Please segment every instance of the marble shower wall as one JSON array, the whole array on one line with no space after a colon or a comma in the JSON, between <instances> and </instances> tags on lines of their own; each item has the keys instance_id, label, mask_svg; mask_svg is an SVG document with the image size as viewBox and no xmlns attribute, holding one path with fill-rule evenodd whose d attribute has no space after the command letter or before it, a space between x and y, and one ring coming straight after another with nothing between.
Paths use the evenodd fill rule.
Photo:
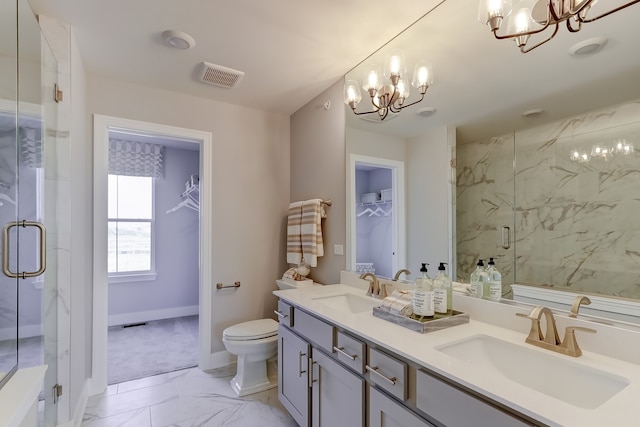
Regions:
<instances>
[{"instance_id":1,"label":"marble shower wall","mask_svg":"<svg viewBox=\"0 0 640 427\"><path fill-rule=\"evenodd\" d=\"M457 146L457 253L459 278L466 280L478 257L500 256L497 268L506 273L502 283L531 283L636 299L640 299L640 223L636 216L640 209L640 100L573 117L498 138ZM604 157L591 156L592 147L598 143L610 148L617 139L625 139L635 145L636 151L628 155L615 154ZM511 226L513 244L510 250L497 249L502 224ZM589 155L588 161L571 161L573 151Z\"/></svg>"}]
</instances>

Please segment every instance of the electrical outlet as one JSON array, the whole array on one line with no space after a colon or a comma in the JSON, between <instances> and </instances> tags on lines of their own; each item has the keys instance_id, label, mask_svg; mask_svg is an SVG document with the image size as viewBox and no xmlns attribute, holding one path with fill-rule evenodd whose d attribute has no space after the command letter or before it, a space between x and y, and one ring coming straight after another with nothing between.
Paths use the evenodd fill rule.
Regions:
<instances>
[{"instance_id":1,"label":"electrical outlet","mask_svg":"<svg viewBox=\"0 0 640 427\"><path fill-rule=\"evenodd\" d=\"M334 245L334 254L337 255L342 255L344 254L343 245L339 245L338 244Z\"/></svg>"}]
</instances>

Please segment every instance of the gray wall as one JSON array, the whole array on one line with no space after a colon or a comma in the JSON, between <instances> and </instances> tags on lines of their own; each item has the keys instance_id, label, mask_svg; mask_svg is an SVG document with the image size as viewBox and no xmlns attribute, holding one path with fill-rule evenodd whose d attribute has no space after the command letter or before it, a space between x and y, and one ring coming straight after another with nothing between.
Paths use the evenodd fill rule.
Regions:
<instances>
[{"instance_id":1,"label":"gray wall","mask_svg":"<svg viewBox=\"0 0 640 427\"><path fill-rule=\"evenodd\" d=\"M292 115L290 120L291 154L290 202L315 198L331 199L333 203L327 210L327 218L323 220L324 256L318 259L318 266L311 269L309 277L317 282L327 284L339 283L340 271L346 267L345 255L334 255L334 244L345 245L346 233L345 127L344 106L342 99L343 81L340 80ZM326 101L331 101L331 106L328 110L323 107Z\"/></svg>"},{"instance_id":2,"label":"gray wall","mask_svg":"<svg viewBox=\"0 0 640 427\"><path fill-rule=\"evenodd\" d=\"M185 183L192 174L198 174L199 166L199 151L166 147L165 152L165 176L155 180L155 261L157 277L155 281L109 283L109 316L198 305L199 281L199 238L198 213L187 208L183 208L169 214L165 212L178 204L181 200L179 196L185 189ZM135 316L126 322L136 321Z\"/></svg>"}]
</instances>

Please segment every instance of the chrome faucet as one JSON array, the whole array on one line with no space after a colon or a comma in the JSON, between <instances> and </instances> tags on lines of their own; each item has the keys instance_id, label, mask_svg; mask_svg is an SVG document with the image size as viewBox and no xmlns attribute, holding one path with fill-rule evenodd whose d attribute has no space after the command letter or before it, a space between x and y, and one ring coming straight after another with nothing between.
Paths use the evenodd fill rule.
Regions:
<instances>
[{"instance_id":1,"label":"chrome faucet","mask_svg":"<svg viewBox=\"0 0 640 427\"><path fill-rule=\"evenodd\" d=\"M559 338L554 316L552 312L549 308L541 306L536 306L528 315L521 313L516 313L517 316L531 319L531 328L525 342L546 349L574 357L578 357L582 355L582 351L578 345L575 336L575 331L594 333L598 331L589 328L574 326L569 326L565 328L565 335L562 341ZM542 334L540 322L544 314L546 322L546 333Z\"/></svg>"},{"instance_id":2,"label":"chrome faucet","mask_svg":"<svg viewBox=\"0 0 640 427\"><path fill-rule=\"evenodd\" d=\"M582 304L587 305L591 304L591 300L586 296L582 295L577 295L574 300L569 317L577 318L580 307Z\"/></svg>"},{"instance_id":3,"label":"chrome faucet","mask_svg":"<svg viewBox=\"0 0 640 427\"><path fill-rule=\"evenodd\" d=\"M393 279L393 281L398 281L401 274L411 275L410 274L412 273L407 269L402 269L398 271L397 271Z\"/></svg>"},{"instance_id":4,"label":"chrome faucet","mask_svg":"<svg viewBox=\"0 0 640 427\"><path fill-rule=\"evenodd\" d=\"M385 284L380 285L378 278L372 272L367 272L360 275L360 279L364 279L371 278L369 287L366 295L376 298L386 298L386 288Z\"/></svg>"}]
</instances>

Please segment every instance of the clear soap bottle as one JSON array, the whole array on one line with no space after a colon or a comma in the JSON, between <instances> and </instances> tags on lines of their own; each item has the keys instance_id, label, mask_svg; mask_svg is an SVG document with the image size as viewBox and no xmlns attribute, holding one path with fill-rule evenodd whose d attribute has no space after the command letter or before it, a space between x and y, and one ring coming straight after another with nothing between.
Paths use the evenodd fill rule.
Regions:
<instances>
[{"instance_id":1,"label":"clear soap bottle","mask_svg":"<svg viewBox=\"0 0 640 427\"><path fill-rule=\"evenodd\" d=\"M484 264L482 259L479 259L475 269L472 273L470 278L471 286L471 296L479 298L483 298L484 289L484 285L488 280L488 275L484 268Z\"/></svg>"},{"instance_id":2,"label":"clear soap bottle","mask_svg":"<svg viewBox=\"0 0 640 427\"><path fill-rule=\"evenodd\" d=\"M452 312L452 284L450 279L445 270L445 264L448 263L441 262L438 268L438 275L433 279L434 287L434 310L436 314L450 315Z\"/></svg>"},{"instance_id":3,"label":"clear soap bottle","mask_svg":"<svg viewBox=\"0 0 640 427\"><path fill-rule=\"evenodd\" d=\"M490 258L487 270L489 286L488 287L488 296L490 300L499 301L502 297L502 287L501 274L495 266L494 258Z\"/></svg>"},{"instance_id":4,"label":"clear soap bottle","mask_svg":"<svg viewBox=\"0 0 640 427\"><path fill-rule=\"evenodd\" d=\"M421 277L416 280L416 283L413 296L413 311L416 316L421 317L432 317L434 314L433 284L427 273L426 263L422 263L421 271Z\"/></svg>"}]
</instances>

